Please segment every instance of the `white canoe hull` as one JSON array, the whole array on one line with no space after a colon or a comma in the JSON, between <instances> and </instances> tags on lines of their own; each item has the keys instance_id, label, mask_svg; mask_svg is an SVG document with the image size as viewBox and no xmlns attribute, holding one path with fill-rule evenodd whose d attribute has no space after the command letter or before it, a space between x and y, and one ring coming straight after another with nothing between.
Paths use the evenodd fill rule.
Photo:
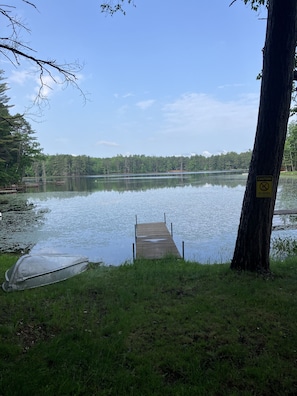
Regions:
<instances>
[{"instance_id":1,"label":"white canoe hull","mask_svg":"<svg viewBox=\"0 0 297 396\"><path fill-rule=\"evenodd\" d=\"M54 254L46 255L28 255L23 256L9 269L5 272L5 281L2 285L2 289L7 292L19 290L23 290L42 286L58 282L65 280L86 270L88 265L88 258L79 256L63 255Z\"/></svg>"}]
</instances>

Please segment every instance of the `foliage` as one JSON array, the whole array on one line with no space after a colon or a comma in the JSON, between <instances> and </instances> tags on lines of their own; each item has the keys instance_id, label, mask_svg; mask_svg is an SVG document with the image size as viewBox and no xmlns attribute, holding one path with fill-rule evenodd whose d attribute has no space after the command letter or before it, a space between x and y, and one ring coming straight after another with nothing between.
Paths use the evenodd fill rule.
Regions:
<instances>
[{"instance_id":1,"label":"foliage","mask_svg":"<svg viewBox=\"0 0 297 396\"><path fill-rule=\"evenodd\" d=\"M125 15L126 13L123 7L123 2L124 4L125 0L116 1L115 4L113 0L110 0L106 2L101 4L101 11L105 13L109 13L111 15L119 11L123 13ZM135 7L134 1L132 0L126 0L127 3L130 4L132 3Z\"/></svg>"},{"instance_id":2,"label":"foliage","mask_svg":"<svg viewBox=\"0 0 297 396\"><path fill-rule=\"evenodd\" d=\"M35 161L31 166L26 168L26 176L39 178L45 176L73 176L111 174L148 173L173 172L187 171L188 172L220 170L244 170L248 169L251 156L251 151L239 154L234 152L207 157L200 155L196 155L188 157L175 157L177 156L162 157L139 155L124 156L120 155L110 158L95 158L87 156L75 156L59 154L60 155L49 155L45 156L43 161Z\"/></svg>"},{"instance_id":3,"label":"foliage","mask_svg":"<svg viewBox=\"0 0 297 396\"><path fill-rule=\"evenodd\" d=\"M110 0L103 3L101 3L101 11L107 13L111 15L119 11L123 13L125 15L126 13L123 7L123 5L126 1L127 5L132 3L135 7L134 1L132 0L119 0L113 1L115 0ZM243 0L245 4L250 3L252 9L256 11L258 10L260 6L264 5L268 6L269 1L267 0ZM237 1L233 0L230 5L231 5Z\"/></svg>"},{"instance_id":4,"label":"foliage","mask_svg":"<svg viewBox=\"0 0 297 396\"><path fill-rule=\"evenodd\" d=\"M7 294L3 292L0 301L0 370L1 374L0 393L6 396L27 395L187 395L296 395L296 352L297 348L296 329L297 321L296 292L297 264L296 259L273 264L274 278L263 278L255 274L233 272L225 265L203 265L180 261L138 261L134 264L126 264L119 267L97 267L64 282L41 288ZM16 261L11 255L0 256L0 274L4 278L4 271Z\"/></svg>"},{"instance_id":5,"label":"foliage","mask_svg":"<svg viewBox=\"0 0 297 396\"><path fill-rule=\"evenodd\" d=\"M18 183L24 175L25 168L30 165L33 160L41 156L41 149L39 144L34 136L34 132L31 128L30 124L26 121L22 115L18 114L11 116L10 111L9 99L5 93L8 89L7 85L4 81L3 72L0 71L0 185L5 185L13 183Z\"/></svg>"},{"instance_id":6,"label":"foliage","mask_svg":"<svg viewBox=\"0 0 297 396\"><path fill-rule=\"evenodd\" d=\"M295 122L291 122L288 128L288 130L285 145L283 161L283 167L288 171L293 171L297 169L297 123Z\"/></svg>"},{"instance_id":7,"label":"foliage","mask_svg":"<svg viewBox=\"0 0 297 396\"><path fill-rule=\"evenodd\" d=\"M297 240L291 237L287 237L283 238L280 237L272 239L272 247L273 255L280 258L284 257L293 256L297 256Z\"/></svg>"},{"instance_id":8,"label":"foliage","mask_svg":"<svg viewBox=\"0 0 297 396\"><path fill-rule=\"evenodd\" d=\"M245 4L250 3L252 9L256 11L263 5L266 5L268 8L268 5L269 1L267 0L244 0L244 2Z\"/></svg>"}]
</instances>

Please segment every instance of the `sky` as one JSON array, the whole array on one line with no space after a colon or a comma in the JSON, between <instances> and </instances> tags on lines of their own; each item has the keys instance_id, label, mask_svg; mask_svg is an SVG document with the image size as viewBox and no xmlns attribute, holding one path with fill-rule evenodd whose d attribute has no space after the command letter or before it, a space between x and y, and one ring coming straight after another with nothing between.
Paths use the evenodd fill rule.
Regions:
<instances>
[{"instance_id":1,"label":"sky","mask_svg":"<svg viewBox=\"0 0 297 396\"><path fill-rule=\"evenodd\" d=\"M267 9L254 12L242 0L238 0L230 7L231 0L214 0L210 1L194 0L134 0L135 6L126 5L126 15L119 13L111 17L100 12L100 0L67 0L35 1L37 10L22 1L16 0L18 16L30 30L21 32L20 37L24 43L35 50L35 57L55 60L61 64L77 62L82 66L77 73L79 89L45 80L48 87L42 92L47 99L41 107L31 106L40 86L39 78L32 63L24 61L17 67L4 58L0 60L9 89L8 95L13 106L11 112L25 113L45 154L87 155L93 157L112 157L118 155L180 156L195 155L213 155L234 151L239 153L252 149L256 128L260 89L260 81L256 78L262 67L262 51L265 39ZM54 78L59 81L60 77L53 71Z\"/></svg>"}]
</instances>

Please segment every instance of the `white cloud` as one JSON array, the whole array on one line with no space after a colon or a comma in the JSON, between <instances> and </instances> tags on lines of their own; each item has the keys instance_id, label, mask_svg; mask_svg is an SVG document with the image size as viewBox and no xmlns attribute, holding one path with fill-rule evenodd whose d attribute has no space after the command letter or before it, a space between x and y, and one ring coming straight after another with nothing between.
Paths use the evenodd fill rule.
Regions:
<instances>
[{"instance_id":1,"label":"white cloud","mask_svg":"<svg viewBox=\"0 0 297 396\"><path fill-rule=\"evenodd\" d=\"M32 76L32 71L30 72L27 70L20 71L14 70L12 70L12 72L9 78L13 82L20 85L24 85L28 80L33 80L34 78L33 74Z\"/></svg>"},{"instance_id":2,"label":"white cloud","mask_svg":"<svg viewBox=\"0 0 297 396\"><path fill-rule=\"evenodd\" d=\"M32 95L32 99L35 100L38 95L42 98L44 99L48 99L53 93L55 89L56 88L61 89L62 87L62 81L60 77L58 76L52 76L47 75L42 77L42 82L39 77L38 79L37 76L35 79L36 85L34 89L34 94Z\"/></svg>"},{"instance_id":3,"label":"white cloud","mask_svg":"<svg viewBox=\"0 0 297 396\"><path fill-rule=\"evenodd\" d=\"M145 110L152 106L155 102L155 100L151 99L149 100L141 101L137 103L136 102L136 106L143 110Z\"/></svg>"},{"instance_id":4,"label":"white cloud","mask_svg":"<svg viewBox=\"0 0 297 396\"><path fill-rule=\"evenodd\" d=\"M96 145L107 146L111 147L115 147L119 146L119 144L115 142L100 140L102 141L98 141L97 140Z\"/></svg>"},{"instance_id":5,"label":"white cloud","mask_svg":"<svg viewBox=\"0 0 297 396\"><path fill-rule=\"evenodd\" d=\"M117 99L122 98L127 98L135 95L132 94L134 93L129 92L125 94L120 95L122 94L115 93L113 96Z\"/></svg>"},{"instance_id":6,"label":"white cloud","mask_svg":"<svg viewBox=\"0 0 297 396\"><path fill-rule=\"evenodd\" d=\"M238 88L246 86L244 85L246 84L239 83L235 83L233 84L227 84L219 85L218 87L219 89L234 88Z\"/></svg>"},{"instance_id":7,"label":"white cloud","mask_svg":"<svg viewBox=\"0 0 297 396\"><path fill-rule=\"evenodd\" d=\"M258 95L250 94L242 96L235 100L225 102L206 94L198 93L187 93L178 98L174 101L165 105L163 109L164 122L163 127L160 132L173 138L182 136L184 140L191 139L196 143L195 150L197 145L202 146L201 151L224 152L226 148L233 147L242 147L247 150L251 148L256 125L258 109Z\"/></svg>"},{"instance_id":8,"label":"white cloud","mask_svg":"<svg viewBox=\"0 0 297 396\"><path fill-rule=\"evenodd\" d=\"M62 89L64 85L62 80L61 75L43 75L41 80L39 71L35 68L32 67L25 70L17 71L19 70L12 70L10 77L10 81L18 85L22 86L26 86L27 92L32 92L26 96L34 102L39 95L41 99L42 98L47 99L56 91ZM80 82L84 80L84 76L80 73L81 74L76 75L77 81Z\"/></svg>"}]
</instances>

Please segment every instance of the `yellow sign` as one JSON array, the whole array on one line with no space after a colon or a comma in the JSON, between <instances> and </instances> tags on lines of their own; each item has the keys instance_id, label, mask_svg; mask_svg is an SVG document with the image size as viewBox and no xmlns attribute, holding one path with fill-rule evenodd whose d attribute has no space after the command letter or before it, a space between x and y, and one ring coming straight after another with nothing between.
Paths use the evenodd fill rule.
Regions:
<instances>
[{"instance_id":1,"label":"yellow sign","mask_svg":"<svg viewBox=\"0 0 297 396\"><path fill-rule=\"evenodd\" d=\"M272 198L273 180L273 176L257 176L256 183L256 197L259 198Z\"/></svg>"}]
</instances>

